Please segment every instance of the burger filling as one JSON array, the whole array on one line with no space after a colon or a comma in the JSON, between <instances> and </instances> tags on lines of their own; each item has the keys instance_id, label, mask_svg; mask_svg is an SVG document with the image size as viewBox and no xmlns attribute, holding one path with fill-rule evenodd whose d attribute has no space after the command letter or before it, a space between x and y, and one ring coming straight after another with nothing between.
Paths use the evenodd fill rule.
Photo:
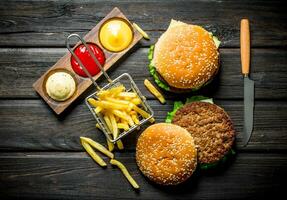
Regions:
<instances>
[{"instance_id":1,"label":"burger filling","mask_svg":"<svg viewBox=\"0 0 287 200\"><path fill-rule=\"evenodd\" d=\"M213 104L214 103L212 98L201 96L192 96L194 97L187 98L185 103L184 103L180 101L175 101L174 104L173 110L167 113L167 116L165 122L167 123L171 123L175 115L177 110L184 106L185 104L198 101L205 102ZM223 158L216 162L212 163L200 163L199 165L201 169L209 169L214 168L218 166L222 163L225 163L230 156L235 155L235 151L232 149L230 149L229 152L227 152Z\"/></svg>"},{"instance_id":2,"label":"burger filling","mask_svg":"<svg viewBox=\"0 0 287 200\"><path fill-rule=\"evenodd\" d=\"M150 74L152 75L155 81L159 87L165 89L166 91L170 91L170 88L168 84L163 82L159 77L156 71L156 69L152 62L153 58L154 48L156 46L152 45L151 45L149 50L148 57L148 58L150 62L148 67L149 69Z\"/></svg>"}]
</instances>

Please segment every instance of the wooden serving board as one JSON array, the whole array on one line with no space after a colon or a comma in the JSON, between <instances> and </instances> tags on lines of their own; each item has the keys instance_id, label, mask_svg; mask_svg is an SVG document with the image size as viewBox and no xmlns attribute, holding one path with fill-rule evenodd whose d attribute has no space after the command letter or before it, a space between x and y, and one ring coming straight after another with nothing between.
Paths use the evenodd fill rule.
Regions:
<instances>
[{"instance_id":1,"label":"wooden serving board","mask_svg":"<svg viewBox=\"0 0 287 200\"><path fill-rule=\"evenodd\" d=\"M34 88L38 93L54 111L55 113L60 114L88 88L93 82L88 78L82 77L78 75L74 72L70 63L71 54L69 52L60 59L47 71L33 84ZM99 46L103 51L106 57L106 61L104 67L105 71L107 70L115 63L128 51L142 38L142 35L134 28L130 22L120 10L116 7L103 19L88 33L84 36L84 40L88 43L93 43ZM133 35L133 40L128 48L122 51L117 53L111 52L102 47L99 41L98 33L103 23L108 20L115 17L125 19L130 25L133 31L134 37ZM74 78L76 82L77 88L73 96L67 100L62 102L56 101L49 97L46 92L45 87L45 82L48 76L52 73L57 70L59 71L64 70L69 72ZM94 76L95 81L103 74L101 72ZM74 50L80 43L79 41L73 48Z\"/></svg>"}]
</instances>

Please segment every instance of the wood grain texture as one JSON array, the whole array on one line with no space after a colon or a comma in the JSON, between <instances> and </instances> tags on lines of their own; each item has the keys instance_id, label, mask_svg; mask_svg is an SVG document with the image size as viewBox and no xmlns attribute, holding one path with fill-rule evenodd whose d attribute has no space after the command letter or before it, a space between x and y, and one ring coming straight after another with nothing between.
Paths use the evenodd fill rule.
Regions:
<instances>
[{"instance_id":1,"label":"wood grain texture","mask_svg":"<svg viewBox=\"0 0 287 200\"><path fill-rule=\"evenodd\" d=\"M67 52L65 49L59 48L2 48L0 51L0 66L1 70L0 77L0 98L38 98L38 95L33 91L32 84L41 75L63 55ZM255 99L287 99L287 95L286 91L287 85L287 50L283 49L252 49L251 72L251 76L255 83ZM197 93L222 99L236 99L243 98L243 80L241 72L240 49L220 49L221 71L215 80L207 87ZM123 73L127 72L131 74L136 83L147 98L154 98L145 88L143 82L145 78L150 77L148 70L147 48L136 48L127 53L123 58L108 71L112 79ZM175 99L179 95L165 93L165 97ZM98 82L104 84L108 83L101 77Z\"/></svg>"},{"instance_id":2,"label":"wood grain texture","mask_svg":"<svg viewBox=\"0 0 287 200\"><path fill-rule=\"evenodd\" d=\"M227 47L239 47L239 27L240 19L244 17L249 18L251 23L252 47L273 46L287 46L286 5L285 1L264 1L260 0L250 1L246 0L240 1L210 1L190 0L179 1L173 0L168 2L163 0L151 1L137 0L119 1L96 1L92 0L78 1L51 1L42 1L32 0L30 1L1 1L0 6L0 46L64 46L64 42L69 33L76 32L84 35L111 10L114 6L118 6L127 16L131 21L137 23L151 35L152 40L148 42L143 42L143 45L148 45L155 42L161 33L167 28L171 18L187 22L201 25L219 37L222 41L222 46Z\"/></svg>"},{"instance_id":3,"label":"wood grain texture","mask_svg":"<svg viewBox=\"0 0 287 200\"><path fill-rule=\"evenodd\" d=\"M177 187L161 187L152 183L142 176L135 163L134 157L134 153L117 154L116 158L124 163L140 186L140 192L135 192L118 169L109 166L105 169L100 168L89 156L84 153L8 153L0 154L0 189L1 197L21 197L53 199L143 199L240 199L277 198L285 194L283 189L287 186L285 180L287 177L286 169L287 165L287 158L279 154L261 154L261 155L249 153L239 154L224 167L217 171L211 172L198 172L186 183Z\"/></svg>"},{"instance_id":4,"label":"wood grain texture","mask_svg":"<svg viewBox=\"0 0 287 200\"><path fill-rule=\"evenodd\" d=\"M82 77L77 75L73 70L71 64L71 53L69 52L62 57L51 67L35 82L34 81L33 87L37 92L47 103L56 114L60 114L66 109L80 96L92 85L92 81L87 78ZM132 25L122 12L116 7L112 11L107 14L96 26L83 37L86 42L95 44L102 49L106 59L103 66L105 72L132 48L142 37L142 36ZM114 18L120 18L126 21L126 23L129 23L133 33L133 38L129 46L122 51L115 53L108 51L102 47L98 37L101 26L107 21ZM64 70L72 75L75 81L76 85L76 89L74 94L70 98L65 101L56 101L49 96L46 91L45 86L45 82L49 76L57 70ZM96 80L102 75L102 72L93 76L93 79ZM81 44L80 40L74 47L73 50L79 45Z\"/></svg>"},{"instance_id":5,"label":"wood grain texture","mask_svg":"<svg viewBox=\"0 0 287 200\"><path fill-rule=\"evenodd\" d=\"M58 117L47 107L43 101L35 100L0 100L0 137L2 142L0 144L0 150L5 151L9 150L14 151L24 150L27 151L31 150L52 151L82 151L79 140L80 135L90 137L99 142L105 145L105 138L103 134L95 128L95 121L92 115L84 103L81 103L73 108L64 116ZM230 101L214 100L218 105L223 107L229 114L234 123L237 134L237 149L242 150L275 151L280 150L287 151L287 139L285 133L287 126L287 102L280 102L272 103L268 101L255 101L254 131L250 141L246 148L241 148L242 137L241 133L243 128L243 101ZM168 101L166 105L162 105L156 100L148 100L155 113L155 118L157 122L161 122L165 120L166 113L172 109L173 105L173 101ZM132 133L123 140L126 151L133 151L135 148L136 141L141 131Z\"/></svg>"},{"instance_id":6,"label":"wood grain texture","mask_svg":"<svg viewBox=\"0 0 287 200\"><path fill-rule=\"evenodd\" d=\"M259 0L250 1L204 0L155 0L151 1L143 0L108 1L92 0L71 1L67 0L51 0L45 1L33 0L19 1L0 1L0 173L0 199L20 198L37 199L280 199L285 196L287 172L287 139L286 135L287 125L287 27L286 2L282 0L269 1ZM102 133L95 128L93 117L83 102L83 98L94 90L91 88L68 108L61 116L56 116L44 101L33 91L32 84L51 66L66 53L64 40L71 33L79 33L82 37L90 30L115 6L119 7L131 21L141 26L151 37L150 41L143 40L108 71L112 79L125 72L130 73L154 110L158 122L163 121L167 112L172 109L172 101L184 98L191 95L176 95L164 93L168 100L166 105L160 105L142 84L145 77L151 78L146 67L148 63L147 54L149 45L153 44L168 26L171 18L201 25L216 35L222 41L220 50L221 72L210 85L197 93L216 98L214 102L223 107L230 115L237 131L236 156L228 162L226 166L214 172L197 173L185 184L178 187L160 187L153 184L143 177L136 166L134 157L136 141L140 131L127 136L124 140L125 151L115 153L116 157L125 164L141 187L140 192L135 192L130 186L119 170L110 166L106 169L102 169L85 153L80 145L79 136L86 136L105 144L105 139ZM243 123L243 82L241 72L239 42L240 18L249 18L251 27L251 76L255 83L255 102L254 131L250 142L246 148L241 148ZM99 82L104 85L104 79L100 77Z\"/></svg>"}]
</instances>

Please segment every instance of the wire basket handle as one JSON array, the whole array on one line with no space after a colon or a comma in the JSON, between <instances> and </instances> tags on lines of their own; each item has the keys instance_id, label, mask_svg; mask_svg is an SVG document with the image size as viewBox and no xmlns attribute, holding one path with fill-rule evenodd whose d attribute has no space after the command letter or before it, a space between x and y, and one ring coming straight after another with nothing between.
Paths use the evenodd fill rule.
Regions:
<instances>
[{"instance_id":1,"label":"wire basket handle","mask_svg":"<svg viewBox=\"0 0 287 200\"><path fill-rule=\"evenodd\" d=\"M93 59L94 61L100 69L101 71L109 82L111 83L112 81L108 75L105 71L103 67L100 63L96 57L92 52L88 45L86 43L84 39L82 38L77 34L70 34L66 39L66 46L68 50L69 50L72 55L80 65L85 73L90 79L94 85L95 85L98 90L102 90L101 89L97 83L95 81L89 72L78 57L71 48L70 45L70 41L69 43L70 38L75 37L79 39L86 48Z\"/></svg>"}]
</instances>

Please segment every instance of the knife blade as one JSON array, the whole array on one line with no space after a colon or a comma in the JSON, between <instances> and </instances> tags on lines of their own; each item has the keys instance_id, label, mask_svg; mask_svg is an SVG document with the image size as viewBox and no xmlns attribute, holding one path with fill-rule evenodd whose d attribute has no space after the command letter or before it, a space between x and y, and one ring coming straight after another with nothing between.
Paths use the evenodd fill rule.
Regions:
<instances>
[{"instance_id":1,"label":"knife blade","mask_svg":"<svg viewBox=\"0 0 287 200\"><path fill-rule=\"evenodd\" d=\"M254 103L254 81L250 80L248 77L244 77L244 124L243 131L244 135L243 142L243 146L246 146L248 143L252 133L253 129L253 121Z\"/></svg>"},{"instance_id":2,"label":"knife blade","mask_svg":"<svg viewBox=\"0 0 287 200\"><path fill-rule=\"evenodd\" d=\"M244 78L244 117L243 138L243 146L247 145L250 139L253 129L253 123L254 101L254 81L249 78L250 62L250 38L249 23L248 19L241 19L240 38L241 60L242 69L242 73Z\"/></svg>"}]
</instances>

